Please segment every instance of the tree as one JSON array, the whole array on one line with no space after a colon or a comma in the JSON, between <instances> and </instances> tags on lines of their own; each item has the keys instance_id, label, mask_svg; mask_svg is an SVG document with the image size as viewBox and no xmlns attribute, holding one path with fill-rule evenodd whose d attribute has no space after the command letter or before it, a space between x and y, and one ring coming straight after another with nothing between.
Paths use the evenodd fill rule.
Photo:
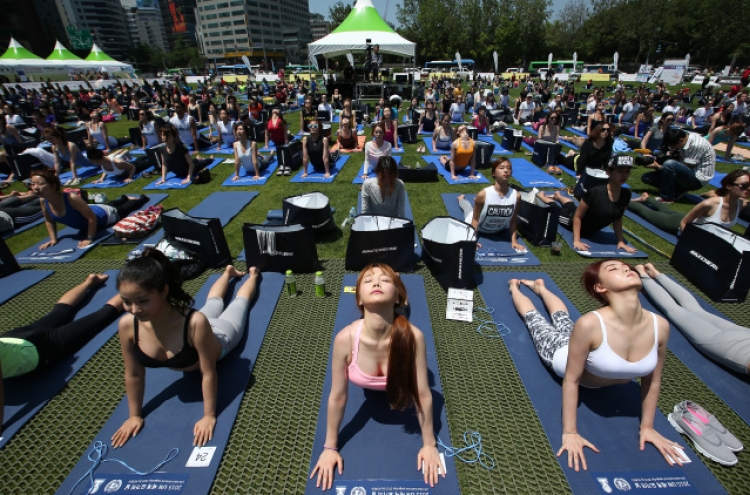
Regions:
<instances>
[{"instance_id":1,"label":"tree","mask_svg":"<svg viewBox=\"0 0 750 495\"><path fill-rule=\"evenodd\" d=\"M334 5L329 8L330 30L332 31L336 29L346 18L350 14L352 10L352 5L347 5L339 0Z\"/></svg>"}]
</instances>

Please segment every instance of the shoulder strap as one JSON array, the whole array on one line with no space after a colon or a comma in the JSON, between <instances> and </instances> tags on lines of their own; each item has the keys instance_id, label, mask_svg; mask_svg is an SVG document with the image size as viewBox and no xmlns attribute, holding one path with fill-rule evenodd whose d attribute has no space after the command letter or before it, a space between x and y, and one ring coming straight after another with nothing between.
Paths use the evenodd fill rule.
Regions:
<instances>
[{"instance_id":1,"label":"shoulder strap","mask_svg":"<svg viewBox=\"0 0 750 495\"><path fill-rule=\"evenodd\" d=\"M602 344L607 344L607 336L605 323L603 317L597 312L599 311L593 311L593 312L598 318L600 323L602 334Z\"/></svg>"},{"instance_id":2,"label":"shoulder strap","mask_svg":"<svg viewBox=\"0 0 750 495\"><path fill-rule=\"evenodd\" d=\"M195 311L194 309L191 309L187 315L186 314L183 333L183 338L184 344L185 346L189 345L189 326L192 315Z\"/></svg>"}]
</instances>

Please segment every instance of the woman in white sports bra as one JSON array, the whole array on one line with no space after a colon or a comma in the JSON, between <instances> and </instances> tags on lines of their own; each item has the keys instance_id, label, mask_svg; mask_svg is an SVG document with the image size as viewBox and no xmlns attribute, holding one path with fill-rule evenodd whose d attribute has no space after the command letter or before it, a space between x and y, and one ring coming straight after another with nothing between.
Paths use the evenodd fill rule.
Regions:
<instances>
[{"instance_id":1,"label":"woman in white sports bra","mask_svg":"<svg viewBox=\"0 0 750 495\"><path fill-rule=\"evenodd\" d=\"M275 152L272 150L266 157L258 152L258 142L248 140L249 132L247 125L242 122L234 123L234 132L236 139L233 144L235 159L235 173L231 180L236 181L241 178L240 171L240 166L244 169L247 175L252 176L254 180L259 180L261 176L261 172L269 167Z\"/></svg>"},{"instance_id":2,"label":"woman in white sports bra","mask_svg":"<svg viewBox=\"0 0 750 495\"><path fill-rule=\"evenodd\" d=\"M665 319L642 308L639 298L639 292L642 286L640 276L631 266L619 260L607 259L590 265L585 269L581 281L588 293L604 305L601 309L583 315L574 325L563 302L545 287L543 280L510 280L509 287L515 307L526 323L540 358L562 379L562 445L556 456L568 450L568 468L587 470L584 446L598 452L597 448L578 433L576 420L580 386L595 388L626 383L636 377L641 377L642 407L640 430L640 448L644 448L647 442L652 443L661 453L669 465L680 464L681 446L665 438L654 429L654 419L660 388L661 375L669 336L669 324ZM521 292L520 284L525 285L541 297L552 320L551 324L537 311L532 301Z\"/></svg>"},{"instance_id":3,"label":"woman in white sports bra","mask_svg":"<svg viewBox=\"0 0 750 495\"><path fill-rule=\"evenodd\" d=\"M103 123L99 111L94 111L90 113L91 121L86 123L86 127L88 135L88 146L95 146L98 144L104 146L105 154L109 154L110 148L117 148L120 142L114 137L108 135L107 125Z\"/></svg>"}]
</instances>

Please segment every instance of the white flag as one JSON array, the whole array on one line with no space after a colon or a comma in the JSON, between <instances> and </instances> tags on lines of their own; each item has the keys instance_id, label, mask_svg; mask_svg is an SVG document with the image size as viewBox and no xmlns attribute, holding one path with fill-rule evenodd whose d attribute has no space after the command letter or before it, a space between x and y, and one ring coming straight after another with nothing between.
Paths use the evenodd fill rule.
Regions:
<instances>
[{"instance_id":1,"label":"white flag","mask_svg":"<svg viewBox=\"0 0 750 495\"><path fill-rule=\"evenodd\" d=\"M461 57L458 51L457 53L456 51L455 55L459 70L463 69L462 68L462 64Z\"/></svg>"},{"instance_id":2,"label":"white flag","mask_svg":"<svg viewBox=\"0 0 750 495\"><path fill-rule=\"evenodd\" d=\"M319 68L317 60L315 56L311 54L309 58L310 58L311 65L314 67L316 72L319 71Z\"/></svg>"},{"instance_id":3,"label":"white flag","mask_svg":"<svg viewBox=\"0 0 750 495\"><path fill-rule=\"evenodd\" d=\"M551 69L553 58L553 53L549 53L548 58L548 71L552 70Z\"/></svg>"},{"instance_id":4,"label":"white flag","mask_svg":"<svg viewBox=\"0 0 750 495\"><path fill-rule=\"evenodd\" d=\"M618 67L619 57L619 52L615 52L614 57L613 55L614 68L616 71Z\"/></svg>"},{"instance_id":5,"label":"white flag","mask_svg":"<svg viewBox=\"0 0 750 495\"><path fill-rule=\"evenodd\" d=\"M346 57L352 67L354 67L354 60L353 56L351 52L350 52L346 54Z\"/></svg>"},{"instance_id":6,"label":"white flag","mask_svg":"<svg viewBox=\"0 0 750 495\"><path fill-rule=\"evenodd\" d=\"M495 71L496 74L499 73L498 59L498 55L497 51L493 51L493 56Z\"/></svg>"}]
</instances>

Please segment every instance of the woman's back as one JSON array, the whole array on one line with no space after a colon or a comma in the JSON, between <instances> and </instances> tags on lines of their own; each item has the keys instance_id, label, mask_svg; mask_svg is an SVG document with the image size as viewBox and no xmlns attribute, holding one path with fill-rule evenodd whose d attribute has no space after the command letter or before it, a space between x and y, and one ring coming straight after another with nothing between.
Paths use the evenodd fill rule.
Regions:
<instances>
[{"instance_id":1,"label":"woman's back","mask_svg":"<svg viewBox=\"0 0 750 495\"><path fill-rule=\"evenodd\" d=\"M377 177L365 180L362 188L361 199L361 210L362 214L378 215L405 218L405 188L404 184L400 179L396 179L394 189L388 194L383 195L383 192L379 186Z\"/></svg>"}]
</instances>

